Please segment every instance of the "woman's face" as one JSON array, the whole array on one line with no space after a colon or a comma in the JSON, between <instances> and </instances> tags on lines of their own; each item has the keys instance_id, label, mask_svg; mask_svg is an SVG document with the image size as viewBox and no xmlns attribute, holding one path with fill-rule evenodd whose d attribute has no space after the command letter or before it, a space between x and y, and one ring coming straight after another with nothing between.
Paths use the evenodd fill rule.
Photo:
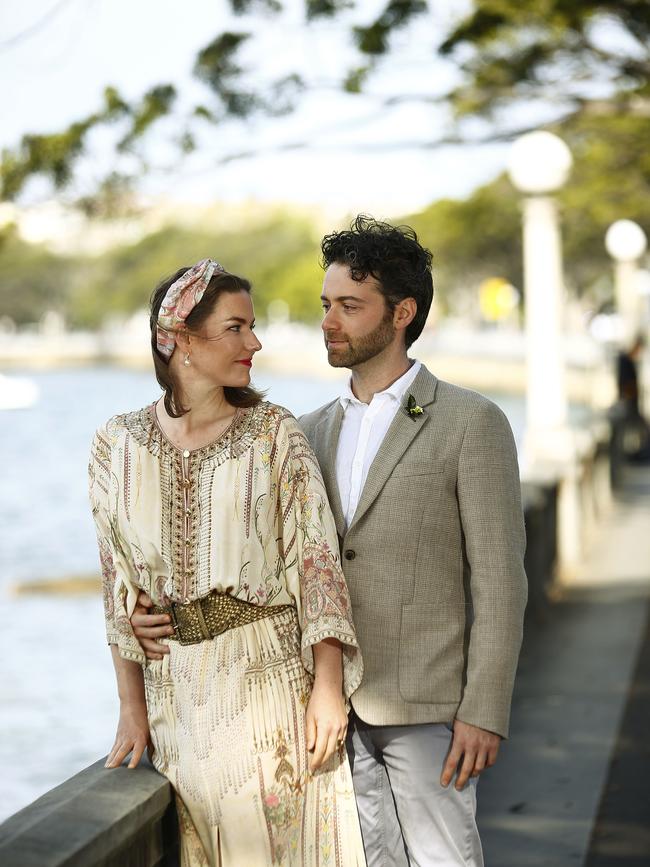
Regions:
<instances>
[{"instance_id":1,"label":"woman's face","mask_svg":"<svg viewBox=\"0 0 650 867\"><path fill-rule=\"evenodd\" d=\"M254 332L254 311L250 294L245 291L221 294L210 315L196 330L189 331L186 344L178 347L183 356L189 352L191 362L189 368L195 376L206 379L217 385L236 387L244 387L249 385L253 355L262 347Z\"/></svg>"}]
</instances>

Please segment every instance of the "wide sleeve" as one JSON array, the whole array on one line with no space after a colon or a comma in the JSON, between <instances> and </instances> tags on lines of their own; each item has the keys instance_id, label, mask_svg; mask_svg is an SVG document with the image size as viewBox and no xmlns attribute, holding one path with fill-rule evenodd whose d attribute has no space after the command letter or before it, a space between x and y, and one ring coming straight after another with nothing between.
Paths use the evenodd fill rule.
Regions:
<instances>
[{"instance_id":1,"label":"wide sleeve","mask_svg":"<svg viewBox=\"0 0 650 867\"><path fill-rule=\"evenodd\" d=\"M329 637L338 639L342 643L343 659L343 692L347 699L358 688L363 674L363 664L353 624L349 592L341 567L337 534L318 463L304 434L293 416L283 419L279 433L280 471L280 496L282 507L282 522L281 537L288 589L296 602L301 630L301 645L303 664L310 673L314 674L313 645Z\"/></svg>"},{"instance_id":2,"label":"wide sleeve","mask_svg":"<svg viewBox=\"0 0 650 867\"><path fill-rule=\"evenodd\" d=\"M507 737L510 705L522 636L524 611L527 598L527 581L524 568L525 536L516 448L508 420L496 405L486 401L477 407L468 422L459 459L457 490L467 559L469 563L471 596L474 617L470 632L466 683L462 700L456 715L458 719Z\"/></svg>"},{"instance_id":3,"label":"wide sleeve","mask_svg":"<svg viewBox=\"0 0 650 867\"><path fill-rule=\"evenodd\" d=\"M102 584L107 640L109 645L117 645L121 657L143 664L147 661L145 655L133 632L129 618L135 607L138 591L133 581L134 569L127 554L128 548L118 531L117 513L120 496L118 475L113 471L115 451L119 449L116 437L110 433L110 424L97 430L92 443L89 465L89 497L96 529L102 574Z\"/></svg>"}]
</instances>

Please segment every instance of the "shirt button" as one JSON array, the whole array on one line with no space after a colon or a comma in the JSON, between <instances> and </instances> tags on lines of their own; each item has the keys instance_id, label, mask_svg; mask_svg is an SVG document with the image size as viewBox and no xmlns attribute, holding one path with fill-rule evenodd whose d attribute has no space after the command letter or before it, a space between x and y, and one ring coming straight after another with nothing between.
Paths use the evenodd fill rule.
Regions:
<instances>
[{"instance_id":1,"label":"shirt button","mask_svg":"<svg viewBox=\"0 0 650 867\"><path fill-rule=\"evenodd\" d=\"M190 456L190 451L186 449L183 452L183 457L185 458L189 458Z\"/></svg>"},{"instance_id":2,"label":"shirt button","mask_svg":"<svg viewBox=\"0 0 650 867\"><path fill-rule=\"evenodd\" d=\"M347 549L344 553L344 555L345 559L350 561L355 559L356 555L355 551L351 549Z\"/></svg>"}]
</instances>

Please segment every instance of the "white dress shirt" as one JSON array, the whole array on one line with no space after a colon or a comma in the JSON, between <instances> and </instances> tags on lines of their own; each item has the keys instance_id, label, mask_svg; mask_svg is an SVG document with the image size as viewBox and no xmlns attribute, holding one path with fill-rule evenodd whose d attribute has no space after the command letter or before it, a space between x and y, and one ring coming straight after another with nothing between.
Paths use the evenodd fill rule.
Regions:
<instances>
[{"instance_id":1,"label":"white dress shirt","mask_svg":"<svg viewBox=\"0 0 650 867\"><path fill-rule=\"evenodd\" d=\"M369 404L362 403L352 392L350 381L340 399L344 413L338 443L336 459L336 476L346 528L351 524L371 465L384 438L399 408L405 401L405 395L419 372L421 364L416 360L405 373L384 391L375 394Z\"/></svg>"}]
</instances>

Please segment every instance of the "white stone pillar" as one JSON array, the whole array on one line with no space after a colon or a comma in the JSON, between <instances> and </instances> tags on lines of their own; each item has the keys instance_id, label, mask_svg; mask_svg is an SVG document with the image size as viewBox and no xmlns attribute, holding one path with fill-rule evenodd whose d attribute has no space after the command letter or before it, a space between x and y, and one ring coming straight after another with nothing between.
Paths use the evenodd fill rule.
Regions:
<instances>
[{"instance_id":1,"label":"white stone pillar","mask_svg":"<svg viewBox=\"0 0 650 867\"><path fill-rule=\"evenodd\" d=\"M566 182L572 163L570 151L562 140L549 132L534 132L521 137L512 146L509 170L514 185L524 193L524 290L527 354L527 383L526 430L523 443L522 468L525 476L532 479L548 476L558 479L558 568L561 579L570 578L580 560L583 540L582 500L583 468L577 436L569 427L563 344L563 316L565 305L560 231L556 204L551 195Z\"/></svg>"},{"instance_id":2,"label":"white stone pillar","mask_svg":"<svg viewBox=\"0 0 650 867\"><path fill-rule=\"evenodd\" d=\"M562 345L564 297L560 235L555 201L551 197L529 196L524 201L524 270L527 361L526 452L529 461L558 456L558 438L564 435L568 417L564 354Z\"/></svg>"}]
</instances>

